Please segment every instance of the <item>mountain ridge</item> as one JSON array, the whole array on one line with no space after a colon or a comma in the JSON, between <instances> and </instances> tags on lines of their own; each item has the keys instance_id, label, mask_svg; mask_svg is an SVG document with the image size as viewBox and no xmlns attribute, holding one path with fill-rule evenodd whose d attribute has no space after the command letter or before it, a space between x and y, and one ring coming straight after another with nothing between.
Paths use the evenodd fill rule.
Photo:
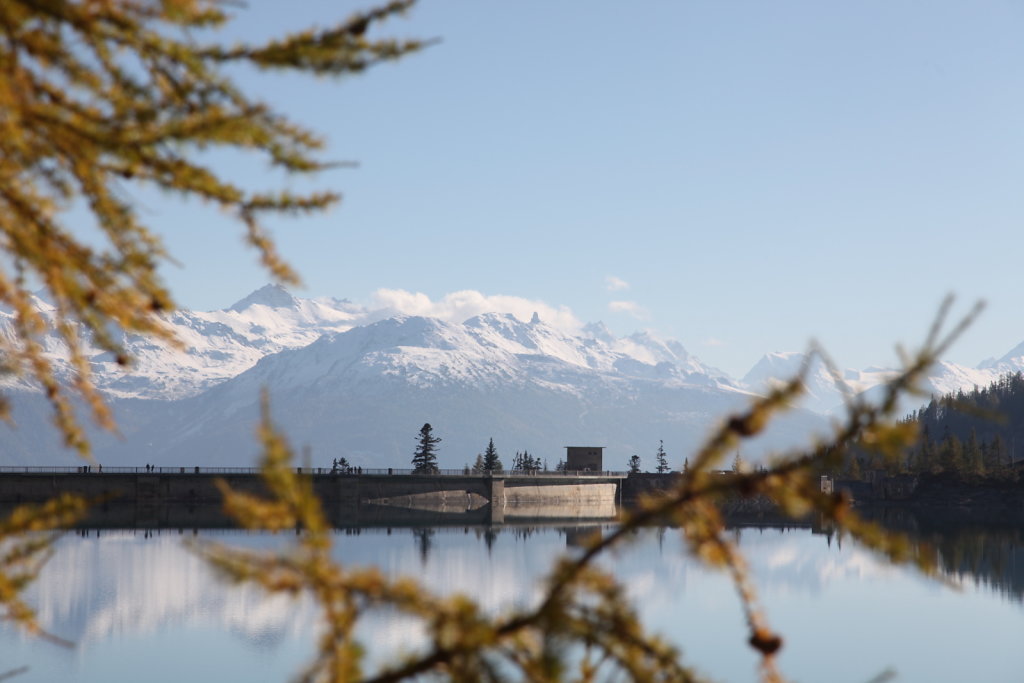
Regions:
<instances>
[{"instance_id":1,"label":"mountain ridge","mask_svg":"<svg viewBox=\"0 0 1024 683\"><path fill-rule=\"evenodd\" d=\"M381 313L340 298L302 299L278 286L268 284L218 312L177 311L167 321L188 349L180 352L139 337L124 337L125 346L138 359L134 372L126 374L100 351L90 358L98 386L113 402L125 439L94 433L97 457L103 462L177 462L182 456L198 460L195 464L237 464L256 449L239 447L259 416L259 395L265 387L270 392L275 420L302 445L319 454L347 452L350 461L366 466L404 466L414 432L427 420L446 431L456 467L473 460L475 443L493 435L515 450L543 451L553 467L558 455L550 444L604 442L617 459L652 450L657 438L681 453L692 450L723 414L741 407L753 395L796 374L807 356L800 352L768 353L739 381L702 362L677 341L660 339L648 331L617 338L601 323L591 323L572 333L546 323L535 312L527 322L510 313L484 312L457 322L426 316ZM973 369L942 362L929 377L929 388L937 391L979 382L992 373L1024 364L1012 351L990 367ZM807 395L800 407L825 415L842 403L843 393L820 358L809 366ZM826 422L799 409L777 432L751 448L750 458L774 448L791 446ZM894 371L872 368L838 371L851 392L875 391ZM40 426L45 402L22 400L22 423ZM22 436L18 447L0 448L0 457L29 459L35 446ZM42 460L67 460L47 445ZM48 348L52 358L61 361L59 348Z\"/></svg>"}]
</instances>

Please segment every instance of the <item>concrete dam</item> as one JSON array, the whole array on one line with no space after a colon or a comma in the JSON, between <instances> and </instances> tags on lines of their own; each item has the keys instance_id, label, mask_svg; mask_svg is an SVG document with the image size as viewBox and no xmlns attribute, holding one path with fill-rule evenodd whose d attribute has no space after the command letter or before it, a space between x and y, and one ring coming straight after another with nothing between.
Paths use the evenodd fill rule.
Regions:
<instances>
[{"instance_id":1,"label":"concrete dam","mask_svg":"<svg viewBox=\"0 0 1024 683\"><path fill-rule=\"evenodd\" d=\"M625 472L508 472L486 475L458 470L426 475L397 470L356 470L340 473L324 468L297 468L297 473L309 477L315 494L319 497L331 521L367 517L388 509L412 520L438 519L454 515L473 523L503 523L506 517L544 519L615 518L617 505L622 502ZM45 501L62 493L75 493L95 502L96 517L107 513L127 524L148 525L147 520L190 526L201 510L218 509L223 498L215 482L222 480L236 491L265 496L269 494L258 468L144 467L100 467L96 465L72 467L0 467L0 505L7 507L22 503Z\"/></svg>"}]
</instances>

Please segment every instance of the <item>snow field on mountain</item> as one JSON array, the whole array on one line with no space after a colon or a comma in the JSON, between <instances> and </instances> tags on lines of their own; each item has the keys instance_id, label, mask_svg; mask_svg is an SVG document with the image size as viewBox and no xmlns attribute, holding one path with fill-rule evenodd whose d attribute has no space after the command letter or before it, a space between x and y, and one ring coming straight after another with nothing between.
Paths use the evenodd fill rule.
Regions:
<instances>
[{"instance_id":1,"label":"snow field on mountain","mask_svg":"<svg viewBox=\"0 0 1024 683\"><path fill-rule=\"evenodd\" d=\"M491 435L510 458L514 450L542 451L553 466L560 457L559 447L573 443L606 445L611 459L648 454L660 438L682 459L727 412L741 408L750 397L794 376L805 362L803 352L768 353L739 381L703 363L676 340L663 340L646 331L618 339L599 322L569 332L547 323L535 312L528 322L507 313L480 313L460 322L373 310L340 299L299 299L278 286L267 285L224 310L208 312L178 311L166 319L184 348L179 349L134 336L122 340L135 363L128 373L98 348L91 358L95 382L112 402L125 439L95 435L100 462L179 462L183 456L197 464L249 464L256 450L252 437L261 391L269 390L274 418L298 445L325 457L343 455L363 466L406 466L411 436L427 420L444 432L443 464L456 467L470 461ZM1024 344L1004 356L973 369L942 361L931 371L926 392L945 393L988 383L1002 373L1024 367ZM845 394L821 359L814 360L807 374L807 393L798 406L825 415L841 406ZM794 445L825 422L797 410L756 452ZM8 460L63 461L67 456L20 433L6 448ZM887 368L839 369L849 393L874 392L896 371ZM8 392L21 398L24 423L45 425L45 402L29 399L28 385L9 376L0 379ZM44 345L62 373L70 373L62 347L54 337L47 337ZM10 312L0 311L0 333L10 334ZM913 408L923 400L915 397L904 407Z\"/></svg>"}]
</instances>

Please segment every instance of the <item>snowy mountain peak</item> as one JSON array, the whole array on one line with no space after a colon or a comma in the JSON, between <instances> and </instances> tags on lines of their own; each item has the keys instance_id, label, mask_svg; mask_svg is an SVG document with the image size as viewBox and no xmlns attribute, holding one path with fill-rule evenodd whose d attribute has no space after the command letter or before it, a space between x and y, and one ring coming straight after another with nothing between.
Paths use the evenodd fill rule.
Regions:
<instances>
[{"instance_id":1,"label":"snowy mountain peak","mask_svg":"<svg viewBox=\"0 0 1024 683\"><path fill-rule=\"evenodd\" d=\"M805 354L801 352L776 352L765 353L761 358L742 379L743 384L752 387L757 387L770 380L781 381L794 377L799 371L805 359Z\"/></svg>"},{"instance_id":2,"label":"snowy mountain peak","mask_svg":"<svg viewBox=\"0 0 1024 683\"><path fill-rule=\"evenodd\" d=\"M664 340L645 330L632 335L627 339L652 354L652 361L659 362L684 363L689 360L690 355L682 344L675 340Z\"/></svg>"},{"instance_id":3,"label":"snowy mountain peak","mask_svg":"<svg viewBox=\"0 0 1024 683\"><path fill-rule=\"evenodd\" d=\"M432 317L400 315L374 323L366 328L370 333L369 339L374 348L406 347L419 348L453 349L459 347L461 334L460 326ZM357 334L361 327L352 331Z\"/></svg>"},{"instance_id":4,"label":"snowy mountain peak","mask_svg":"<svg viewBox=\"0 0 1024 683\"><path fill-rule=\"evenodd\" d=\"M255 305L262 305L271 308L292 308L296 306L297 300L283 286L276 284L268 284L256 290L230 307L226 310L237 312L242 312Z\"/></svg>"},{"instance_id":5,"label":"snowy mountain peak","mask_svg":"<svg viewBox=\"0 0 1024 683\"><path fill-rule=\"evenodd\" d=\"M1020 343L1001 357L997 359L989 359L979 365L979 369L983 369L992 370L1003 373L1008 372L1015 372L1024 369L1024 343Z\"/></svg>"},{"instance_id":6,"label":"snowy mountain peak","mask_svg":"<svg viewBox=\"0 0 1024 683\"><path fill-rule=\"evenodd\" d=\"M615 338L607 326L601 321L586 324L582 329L582 336L607 343L614 342Z\"/></svg>"},{"instance_id":7,"label":"snowy mountain peak","mask_svg":"<svg viewBox=\"0 0 1024 683\"><path fill-rule=\"evenodd\" d=\"M260 388L272 387L276 414L292 419L296 434L329 460L345 442L353 461L401 463L409 447L406 431L429 420L443 426L448 465L471 461L486 436L500 437L507 447L540 448L569 439L615 443L622 454L642 451L650 435L665 432L682 446L702 436L710 419L800 372L806 353L776 352L763 356L740 384L691 355L681 343L646 331L619 338L600 322L566 330L543 321L538 314L483 313L464 321L404 314L385 308L369 309L344 299L296 297L280 286L268 284L226 309L206 312L179 310L165 319L186 350L168 347L130 334L121 340L137 362L129 375L98 347L89 353L94 379L113 402L130 398L126 432L145 432L144 441L110 447L130 460L140 448L161 450L167 460L202 453L212 461L237 452L238 436L257 419ZM827 414L857 393L879 390L895 371L877 367L832 371L817 357L808 369L802 407ZM1024 369L1023 344L976 370L941 361L930 371L924 390L944 393L987 383L1003 372ZM70 377L72 371L55 340L46 349ZM10 324L10 314L0 313L0 335ZM37 445L29 439L21 450L34 455Z\"/></svg>"}]
</instances>

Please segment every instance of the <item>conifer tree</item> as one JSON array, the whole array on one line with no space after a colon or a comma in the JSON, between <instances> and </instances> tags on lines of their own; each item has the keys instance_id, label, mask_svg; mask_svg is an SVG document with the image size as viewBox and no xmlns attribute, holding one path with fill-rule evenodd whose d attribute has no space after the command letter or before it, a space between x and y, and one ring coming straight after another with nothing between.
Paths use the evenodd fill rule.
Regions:
<instances>
[{"instance_id":1,"label":"conifer tree","mask_svg":"<svg viewBox=\"0 0 1024 683\"><path fill-rule=\"evenodd\" d=\"M482 454L477 454L476 458L472 467L472 471L475 473L482 473L484 470L484 463Z\"/></svg>"},{"instance_id":2,"label":"conifer tree","mask_svg":"<svg viewBox=\"0 0 1024 683\"><path fill-rule=\"evenodd\" d=\"M527 469L532 472L535 472L540 470L542 466L541 458L531 456L527 451L523 451L527 461Z\"/></svg>"},{"instance_id":3,"label":"conifer tree","mask_svg":"<svg viewBox=\"0 0 1024 683\"><path fill-rule=\"evenodd\" d=\"M483 455L483 465L484 471L490 473L499 472L503 470L503 465L494 445L493 438L491 438Z\"/></svg>"},{"instance_id":4,"label":"conifer tree","mask_svg":"<svg viewBox=\"0 0 1024 683\"><path fill-rule=\"evenodd\" d=\"M628 469L629 473L641 473L641 461L640 457L636 453L629 458L628 463Z\"/></svg>"},{"instance_id":5,"label":"conifer tree","mask_svg":"<svg viewBox=\"0 0 1024 683\"><path fill-rule=\"evenodd\" d=\"M434 437L432 433L433 428L429 423L425 423L419 433L417 447L412 458L413 472L417 474L426 474L438 472L436 452L436 446L442 439L438 437Z\"/></svg>"},{"instance_id":6,"label":"conifer tree","mask_svg":"<svg viewBox=\"0 0 1024 683\"><path fill-rule=\"evenodd\" d=\"M964 457L967 469L972 474L976 476L984 476L986 472L983 453L977 437L976 429L972 427L966 444L964 448Z\"/></svg>"},{"instance_id":7,"label":"conifer tree","mask_svg":"<svg viewBox=\"0 0 1024 683\"><path fill-rule=\"evenodd\" d=\"M517 451L512 464L512 469L527 472L534 472L541 469L541 463L540 458L535 458L530 455L528 451L519 452Z\"/></svg>"},{"instance_id":8,"label":"conifer tree","mask_svg":"<svg viewBox=\"0 0 1024 683\"><path fill-rule=\"evenodd\" d=\"M663 441L660 439L658 449L656 453L656 472L662 474L671 471L667 461L667 456L663 447Z\"/></svg>"},{"instance_id":9,"label":"conifer tree","mask_svg":"<svg viewBox=\"0 0 1024 683\"><path fill-rule=\"evenodd\" d=\"M855 453L850 456L847 475L850 479L857 481L862 480L862 470L858 456Z\"/></svg>"},{"instance_id":10,"label":"conifer tree","mask_svg":"<svg viewBox=\"0 0 1024 683\"><path fill-rule=\"evenodd\" d=\"M1007 456L1004 442L1001 435L997 434L993 437L990 448L991 459L994 464L995 469L1003 469L1007 463Z\"/></svg>"},{"instance_id":11,"label":"conifer tree","mask_svg":"<svg viewBox=\"0 0 1024 683\"><path fill-rule=\"evenodd\" d=\"M940 460L943 471L951 472L961 474L964 472L964 466L963 447L959 438L949 430L947 424L940 447Z\"/></svg>"}]
</instances>

